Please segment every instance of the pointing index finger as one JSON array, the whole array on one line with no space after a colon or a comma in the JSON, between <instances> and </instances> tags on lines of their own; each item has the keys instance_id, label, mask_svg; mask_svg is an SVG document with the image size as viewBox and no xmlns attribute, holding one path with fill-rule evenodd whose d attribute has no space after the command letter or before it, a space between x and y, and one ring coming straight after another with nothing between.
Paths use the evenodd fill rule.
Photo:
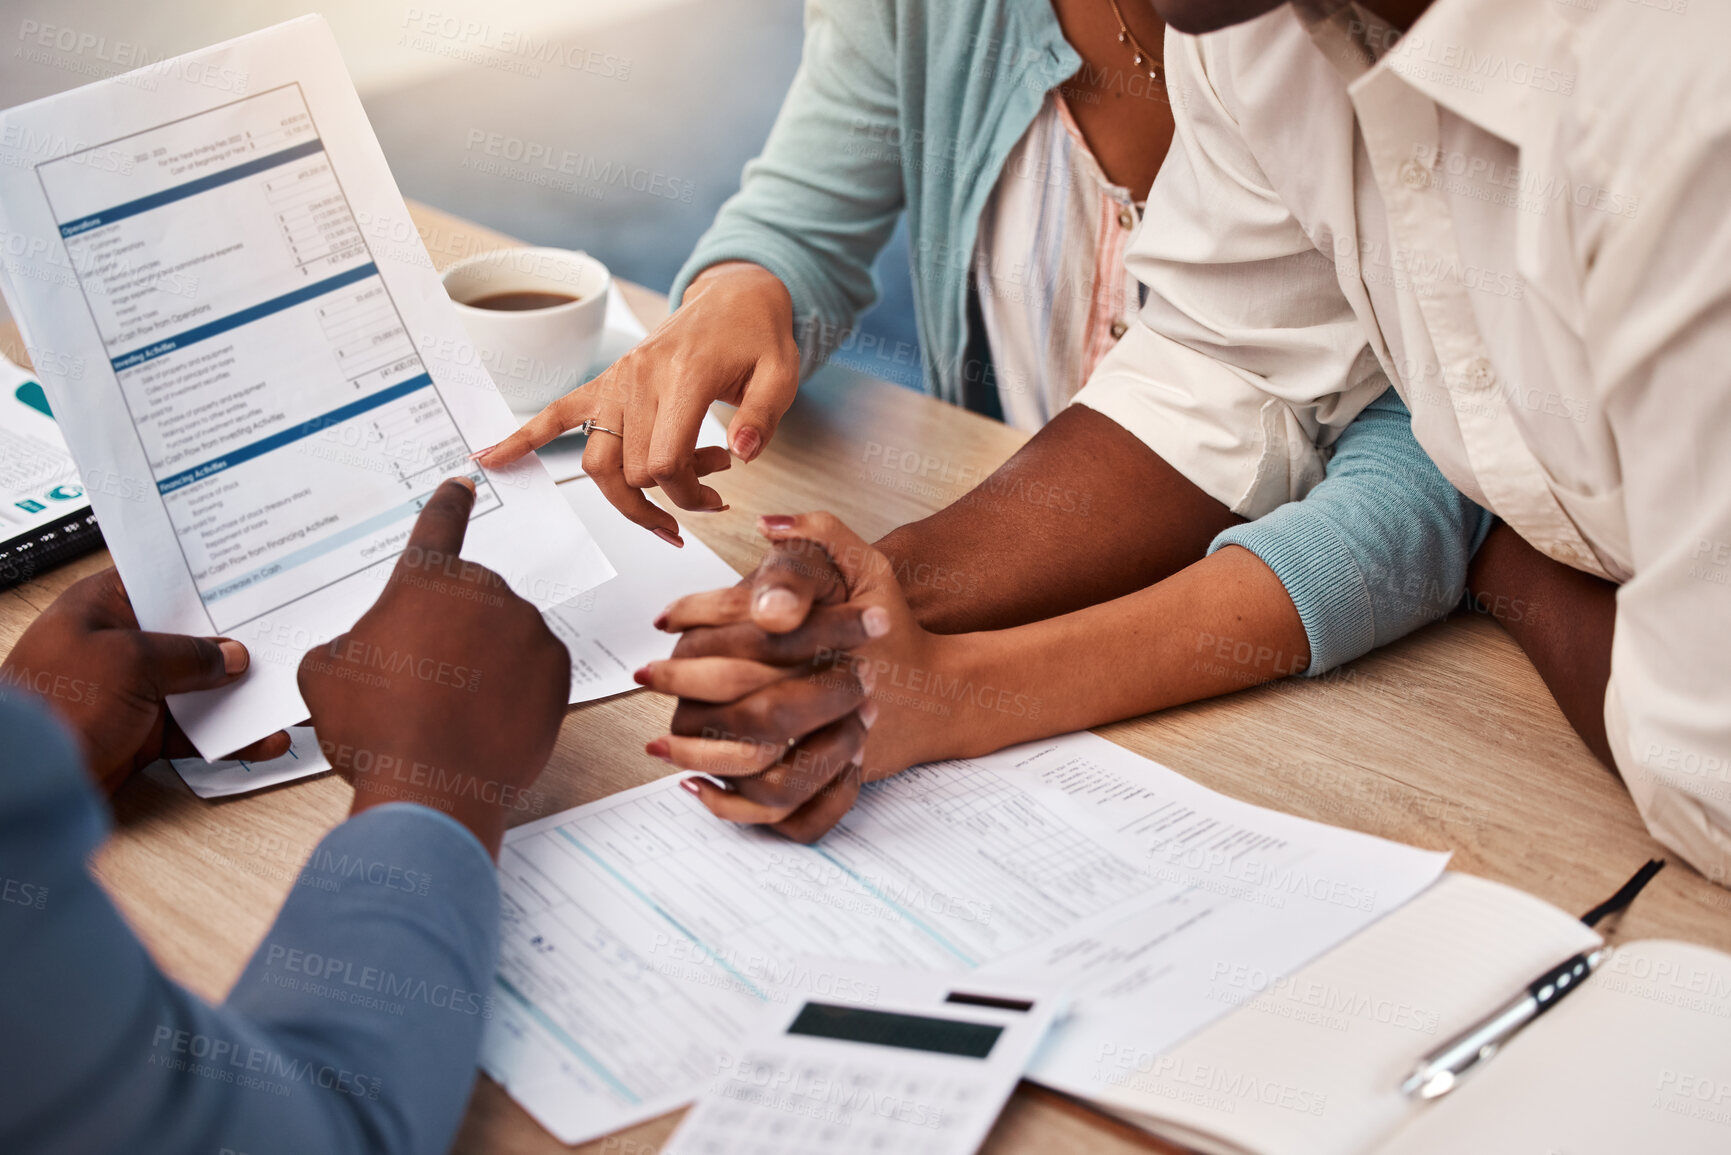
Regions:
<instances>
[{"instance_id":1,"label":"pointing index finger","mask_svg":"<svg viewBox=\"0 0 1731 1155\"><path fill-rule=\"evenodd\" d=\"M397 564L397 570L424 568L438 558L458 556L461 552L469 517L476 499L475 485L468 477L454 477L446 480L434 491L421 511Z\"/></svg>"},{"instance_id":2,"label":"pointing index finger","mask_svg":"<svg viewBox=\"0 0 1731 1155\"><path fill-rule=\"evenodd\" d=\"M576 427L587 417L596 416L596 402L601 392L594 387L602 383L601 377L550 403L504 440L474 454L473 458L485 468L499 468L510 464Z\"/></svg>"}]
</instances>

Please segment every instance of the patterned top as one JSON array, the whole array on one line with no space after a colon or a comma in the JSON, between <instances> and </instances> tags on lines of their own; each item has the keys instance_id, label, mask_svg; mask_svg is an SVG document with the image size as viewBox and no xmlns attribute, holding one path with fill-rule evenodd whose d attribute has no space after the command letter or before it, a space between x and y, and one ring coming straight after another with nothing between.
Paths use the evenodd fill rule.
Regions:
<instances>
[{"instance_id":1,"label":"patterned top","mask_svg":"<svg viewBox=\"0 0 1731 1155\"><path fill-rule=\"evenodd\" d=\"M1024 136L1010 154L984 210L974 254L974 276L1005 422L1017 428L1034 432L1052 418L1086 382L1098 362L1125 331L1140 300L1139 285L1124 267L1124 254L1141 214L1130 191L1109 181L1082 136L1061 94L1053 89Z\"/></svg>"}]
</instances>

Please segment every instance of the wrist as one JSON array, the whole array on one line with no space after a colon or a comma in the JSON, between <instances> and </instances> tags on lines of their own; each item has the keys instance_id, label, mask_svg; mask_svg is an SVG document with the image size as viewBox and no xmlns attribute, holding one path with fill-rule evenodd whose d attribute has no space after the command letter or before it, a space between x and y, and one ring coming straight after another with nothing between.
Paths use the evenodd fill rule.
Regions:
<instances>
[{"instance_id":1,"label":"wrist","mask_svg":"<svg viewBox=\"0 0 1731 1155\"><path fill-rule=\"evenodd\" d=\"M791 294L780 278L766 268L752 262L735 260L719 262L700 271L687 286L679 304L693 303L707 293L722 289L737 293L762 294L771 299L775 305L784 309L791 322L792 309Z\"/></svg>"},{"instance_id":2,"label":"wrist","mask_svg":"<svg viewBox=\"0 0 1731 1155\"><path fill-rule=\"evenodd\" d=\"M376 807L391 804L406 804L423 806L452 819L469 830L481 844L491 858L497 860L506 824L506 816L503 809L467 798L429 793L377 790L360 781L357 785L348 816L352 818Z\"/></svg>"},{"instance_id":3,"label":"wrist","mask_svg":"<svg viewBox=\"0 0 1731 1155\"><path fill-rule=\"evenodd\" d=\"M966 584L957 573L937 563L926 560L927 552L918 521L897 528L875 543L874 547L887 559L893 576L917 623L925 630L940 630L951 615L953 604L966 591Z\"/></svg>"},{"instance_id":4,"label":"wrist","mask_svg":"<svg viewBox=\"0 0 1731 1155\"><path fill-rule=\"evenodd\" d=\"M1046 705L1034 690L1032 675L1014 661L1013 629L930 636L929 665L931 672L924 687L930 710L933 753L923 759L977 757L1044 734L1038 724Z\"/></svg>"},{"instance_id":5,"label":"wrist","mask_svg":"<svg viewBox=\"0 0 1731 1155\"><path fill-rule=\"evenodd\" d=\"M442 813L470 829L492 855L496 857L509 811L527 809L531 802L530 792L492 773L459 766L427 763L410 755L378 754L340 745L320 743L333 765L349 779L355 791L350 813L351 817L377 806L393 803L414 803ZM533 779L532 774L518 780Z\"/></svg>"}]
</instances>

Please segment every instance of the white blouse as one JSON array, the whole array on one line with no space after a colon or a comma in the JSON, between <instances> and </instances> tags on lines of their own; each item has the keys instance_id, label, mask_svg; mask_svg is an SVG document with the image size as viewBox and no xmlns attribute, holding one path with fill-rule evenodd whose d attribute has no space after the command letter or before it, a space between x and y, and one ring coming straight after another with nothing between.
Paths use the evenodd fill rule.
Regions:
<instances>
[{"instance_id":1,"label":"white blouse","mask_svg":"<svg viewBox=\"0 0 1731 1155\"><path fill-rule=\"evenodd\" d=\"M1030 432L1038 429L1069 403L1104 355L1126 331L1139 303L1139 286L1124 264L1124 254L1140 218L1135 200L1126 189L1109 181L1082 137L1061 94L1051 90L1033 123L1008 157L980 220L974 258L974 276L1005 423Z\"/></svg>"}]
</instances>

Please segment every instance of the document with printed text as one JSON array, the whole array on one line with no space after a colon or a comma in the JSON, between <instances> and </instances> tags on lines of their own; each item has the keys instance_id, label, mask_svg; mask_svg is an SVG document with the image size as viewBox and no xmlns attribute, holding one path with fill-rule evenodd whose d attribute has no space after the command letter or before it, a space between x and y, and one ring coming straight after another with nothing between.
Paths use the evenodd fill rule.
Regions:
<instances>
[{"instance_id":1,"label":"document with printed text","mask_svg":"<svg viewBox=\"0 0 1731 1155\"><path fill-rule=\"evenodd\" d=\"M932 970L1028 976L1069 990L1077 1004L1037 1057L1030 1076L1083 1097L1112 1078L1122 1051L1161 1051L1248 999L1229 982L1233 973L1287 974L1426 888L1448 858L1224 798L1095 735L1076 734L978 759L922 766L864 789L854 810L814 847L715 819L671 777L510 831L500 858L503 917L495 1015L484 1042L482 1066L560 1140L577 1143L674 1109L705 1087L766 1003L824 994L837 973L807 960L828 958Z\"/></svg>"},{"instance_id":2,"label":"document with printed text","mask_svg":"<svg viewBox=\"0 0 1731 1155\"><path fill-rule=\"evenodd\" d=\"M537 460L485 474L466 459L516 426L489 378L462 368L477 363L423 248L374 245L369 237L414 230L324 20L310 16L185 57L200 66L153 71L148 86L122 76L0 113L0 213L6 235L3 283L141 621L149 629L235 637L250 645L254 665L238 686L170 700L175 716L204 755L214 758L305 717L294 674L305 650L347 628L376 597L423 504L444 477L466 472L479 489L464 556L491 567L542 609L565 602L614 573Z\"/></svg>"}]
</instances>

